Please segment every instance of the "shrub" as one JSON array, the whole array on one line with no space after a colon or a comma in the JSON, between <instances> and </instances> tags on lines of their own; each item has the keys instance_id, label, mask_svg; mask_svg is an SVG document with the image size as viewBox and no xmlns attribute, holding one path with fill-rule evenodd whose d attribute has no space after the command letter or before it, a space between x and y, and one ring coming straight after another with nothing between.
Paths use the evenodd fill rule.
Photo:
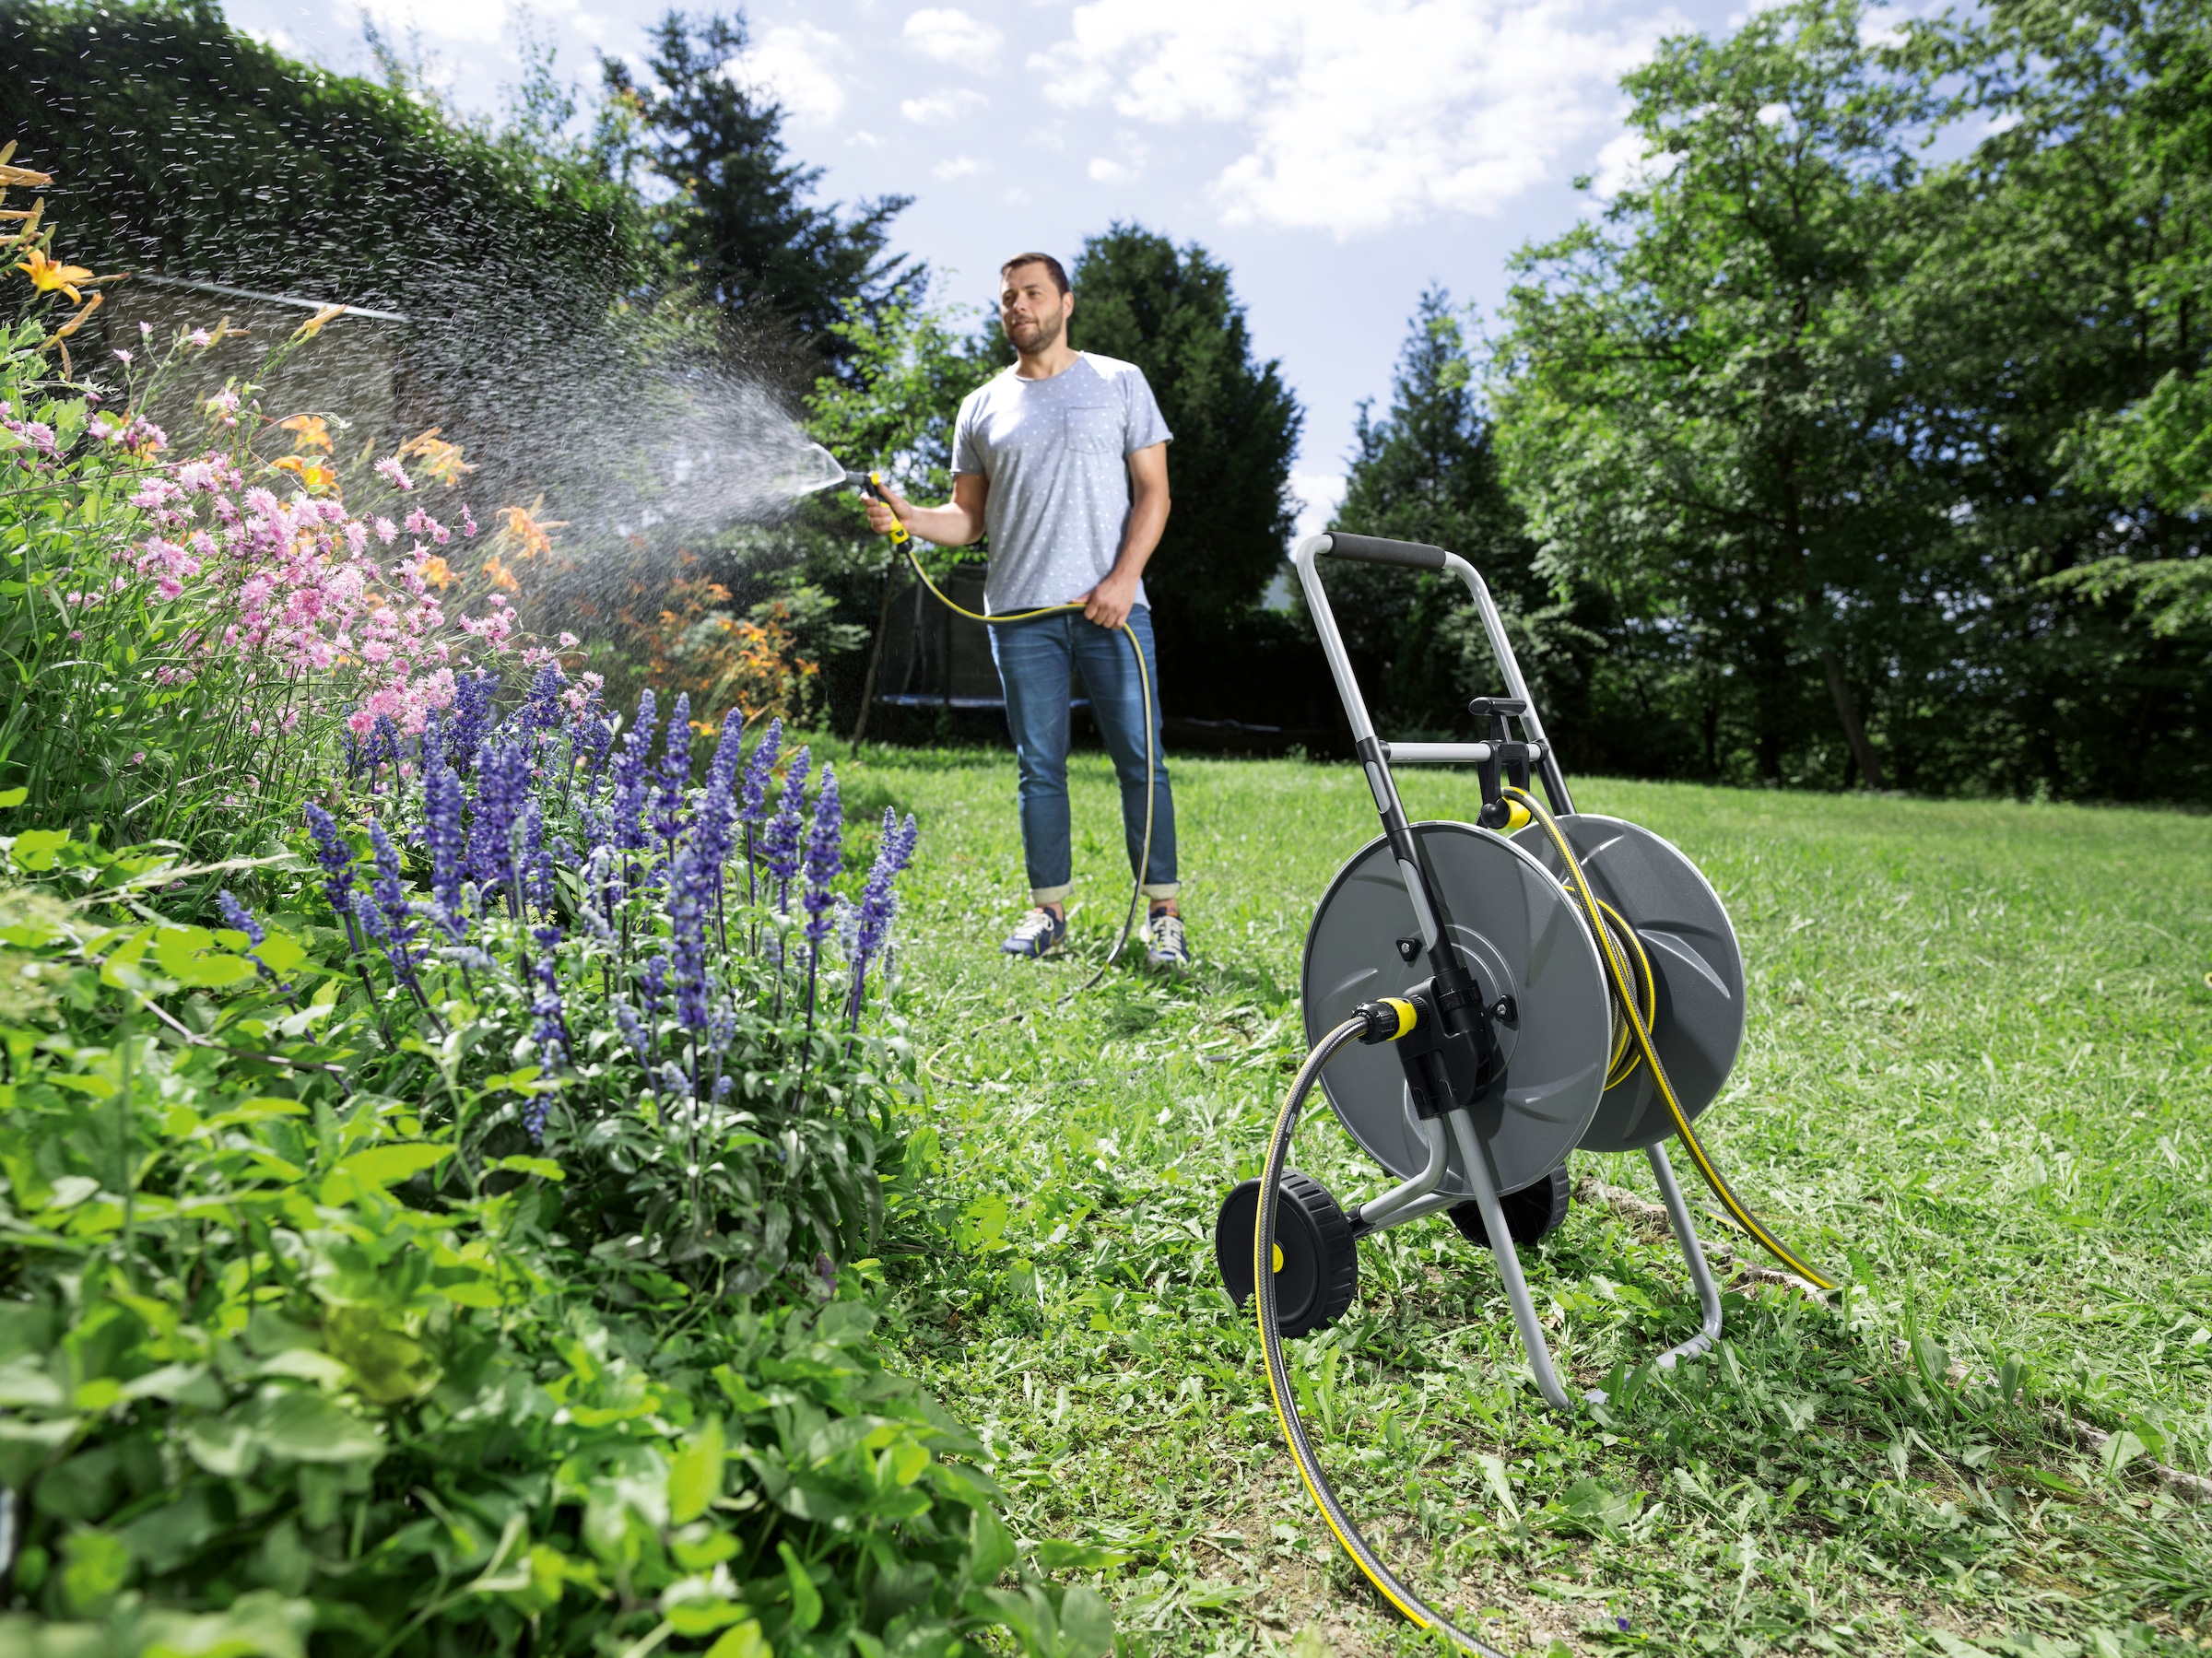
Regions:
<instances>
[{"instance_id":1,"label":"shrub","mask_svg":"<svg viewBox=\"0 0 2212 1658\"><path fill-rule=\"evenodd\" d=\"M1090 1658L1111 1639L1103 1603L1088 1589L991 1587L1017 1559L969 1434L872 1356L865 1307L803 1297L750 1307L699 1287L714 1263L606 1250L566 1158L614 1167L572 1104L544 1111L548 1079L585 1073L573 1060L507 1071L496 1023L461 993L420 1005L402 982L398 929L365 984L363 954L297 911L262 920L229 900L232 927L211 930L161 919L158 891L204 879L166 854L115 854L31 830L8 848L44 885L0 893L8 971L53 1027L0 1029L9 1079L0 1087L0 1223L12 1241L0 1275L0 1487L18 1535L0 1652L88 1653L621 1652L642 1641L674 1652L956 1654L982 1626L1004 1625L1023 1650ZM535 911L528 870L460 888L465 942L410 970L422 986L482 950L468 977L487 985ZM762 924L758 980L785 991L781 1042L808 1031L799 965L817 947L771 892L766 916L732 907L733 925ZM666 1076L633 1113L672 1139L689 1134L718 1090ZM688 947L653 928L676 975L660 1040L696 1047ZM850 977L812 1026L818 1069L851 1038ZM675 904L717 785L712 781L660 869ZM701 1171L699 1159L637 1158L628 1190L680 1188ZM818 840L789 879L808 911L827 863ZM707 1211L675 1194L660 1205L679 1239ZM615 923L646 933L647 899L615 895ZM500 774L496 735L479 746L476 799ZM449 908L434 888L407 915L441 928ZM328 889L352 864L344 845L310 878ZM580 1052L595 1035L576 1002L564 1010ZM543 1147L502 1152L535 1114ZM789 825L760 817L782 870ZM652 892L650 853L633 848L628 869ZM628 975L636 955L575 960ZM539 998L539 1058L556 1043Z\"/></svg>"}]
</instances>

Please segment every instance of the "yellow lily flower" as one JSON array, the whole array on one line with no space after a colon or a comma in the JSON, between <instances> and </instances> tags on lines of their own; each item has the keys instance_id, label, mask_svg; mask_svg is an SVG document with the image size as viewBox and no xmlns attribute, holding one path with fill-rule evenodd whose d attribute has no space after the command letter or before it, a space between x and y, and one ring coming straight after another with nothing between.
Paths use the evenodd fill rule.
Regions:
<instances>
[{"instance_id":1,"label":"yellow lily flower","mask_svg":"<svg viewBox=\"0 0 2212 1658\"><path fill-rule=\"evenodd\" d=\"M335 490L337 479L334 470L322 463L298 454L281 457L271 463L273 468L292 473L311 494L318 494L327 490Z\"/></svg>"},{"instance_id":2,"label":"yellow lily flower","mask_svg":"<svg viewBox=\"0 0 2212 1658\"><path fill-rule=\"evenodd\" d=\"M426 584L434 586L442 591L450 587L457 578L445 559L438 555L428 555L416 565L415 572Z\"/></svg>"},{"instance_id":3,"label":"yellow lily flower","mask_svg":"<svg viewBox=\"0 0 2212 1658\"><path fill-rule=\"evenodd\" d=\"M344 313L349 308L343 304L332 304L324 306L295 330L292 339L312 338L320 333L324 326Z\"/></svg>"},{"instance_id":4,"label":"yellow lily flower","mask_svg":"<svg viewBox=\"0 0 2212 1658\"><path fill-rule=\"evenodd\" d=\"M440 436L442 428L434 427L402 444L397 452L400 458L418 458L418 473L434 477L450 488L457 486L460 474L477 469L462 460L462 446L442 441Z\"/></svg>"},{"instance_id":5,"label":"yellow lily flower","mask_svg":"<svg viewBox=\"0 0 2212 1658\"><path fill-rule=\"evenodd\" d=\"M537 521L534 515L543 508L544 499L542 493L530 508L512 507L500 509L498 515L503 522L501 536L511 538L520 558L529 559L551 552L550 531L567 526L567 521Z\"/></svg>"},{"instance_id":6,"label":"yellow lily flower","mask_svg":"<svg viewBox=\"0 0 2212 1658\"><path fill-rule=\"evenodd\" d=\"M501 561L496 552L488 556L481 571L492 586L512 593L518 593L521 585L515 576Z\"/></svg>"},{"instance_id":7,"label":"yellow lily flower","mask_svg":"<svg viewBox=\"0 0 2212 1658\"><path fill-rule=\"evenodd\" d=\"M42 249L29 249L27 260L13 267L28 274L39 292L63 291L73 304L83 302L77 285L94 280L91 269L68 265L50 257Z\"/></svg>"}]
</instances>

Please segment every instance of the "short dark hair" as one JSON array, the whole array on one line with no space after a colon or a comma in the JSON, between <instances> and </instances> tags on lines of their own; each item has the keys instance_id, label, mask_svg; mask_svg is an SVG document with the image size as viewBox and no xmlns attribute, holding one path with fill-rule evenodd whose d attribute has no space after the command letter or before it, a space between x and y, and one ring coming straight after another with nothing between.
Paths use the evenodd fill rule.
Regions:
<instances>
[{"instance_id":1,"label":"short dark hair","mask_svg":"<svg viewBox=\"0 0 2212 1658\"><path fill-rule=\"evenodd\" d=\"M1058 292L1064 296L1071 291L1071 286L1065 271L1060 261L1049 253L1039 252L1024 252L1017 254L1004 263L1000 268L1002 282L1009 271L1024 265L1040 264L1046 268Z\"/></svg>"}]
</instances>

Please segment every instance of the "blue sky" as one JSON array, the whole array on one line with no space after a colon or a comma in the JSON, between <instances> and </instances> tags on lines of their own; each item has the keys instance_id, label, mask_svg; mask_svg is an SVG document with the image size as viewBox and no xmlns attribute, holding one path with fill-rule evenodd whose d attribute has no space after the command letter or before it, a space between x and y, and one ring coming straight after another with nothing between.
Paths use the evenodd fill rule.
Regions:
<instances>
[{"instance_id":1,"label":"blue sky","mask_svg":"<svg viewBox=\"0 0 2212 1658\"><path fill-rule=\"evenodd\" d=\"M1032 245L1071 255L1083 238L1120 218L1206 247L1231 265L1260 352L1277 359L1308 413L1296 484L1316 519L1339 488L1359 399L1387 401L1391 369L1419 292L1433 280L1486 312L1503 296L1505 258L1524 241L1556 234L1595 206L1570 182L1580 172L1615 179L1637 159L1622 130L1618 76L1671 30L1724 30L1742 18L1734 0L975 0L925 6L878 0L753 0L751 50L732 71L772 90L786 108L794 154L827 169L823 190L833 200L900 192L917 199L898 223L898 243L947 274L953 297L984 303L1005 253ZM558 71L593 87L600 52L637 59L659 0L540 0L526 13L512 0L367 0L381 25L416 42L448 97L464 109L496 109L521 72L518 22L525 17L559 51ZM366 67L357 0L231 0L229 17L285 50L344 70Z\"/></svg>"}]
</instances>

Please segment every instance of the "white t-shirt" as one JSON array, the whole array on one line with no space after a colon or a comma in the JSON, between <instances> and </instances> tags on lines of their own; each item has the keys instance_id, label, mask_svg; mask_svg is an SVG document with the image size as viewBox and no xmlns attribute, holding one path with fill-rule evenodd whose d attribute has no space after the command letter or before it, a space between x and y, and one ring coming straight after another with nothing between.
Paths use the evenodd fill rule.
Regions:
<instances>
[{"instance_id":1,"label":"white t-shirt","mask_svg":"<svg viewBox=\"0 0 2212 1658\"><path fill-rule=\"evenodd\" d=\"M1010 366L965 397L958 415L953 442L955 474L981 474L989 480L984 520L990 543L985 607L995 613L1067 603L1087 592L1112 572L1132 506L1127 456L1172 438L1142 371L1129 362L1081 352L1073 367L1048 380L1023 380ZM1140 580L1135 604L1149 605Z\"/></svg>"}]
</instances>

